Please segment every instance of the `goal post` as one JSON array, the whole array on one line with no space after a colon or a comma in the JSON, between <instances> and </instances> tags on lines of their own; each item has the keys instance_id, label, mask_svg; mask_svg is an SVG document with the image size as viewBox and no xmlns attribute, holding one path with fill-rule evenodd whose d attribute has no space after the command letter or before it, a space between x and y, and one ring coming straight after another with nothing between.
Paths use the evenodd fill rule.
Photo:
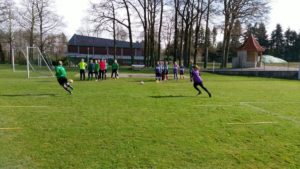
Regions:
<instances>
[{"instance_id":1,"label":"goal post","mask_svg":"<svg viewBox=\"0 0 300 169\"><path fill-rule=\"evenodd\" d=\"M38 47L27 47L26 50L27 76L27 78L47 78L54 77L54 74L50 65L43 55Z\"/></svg>"}]
</instances>

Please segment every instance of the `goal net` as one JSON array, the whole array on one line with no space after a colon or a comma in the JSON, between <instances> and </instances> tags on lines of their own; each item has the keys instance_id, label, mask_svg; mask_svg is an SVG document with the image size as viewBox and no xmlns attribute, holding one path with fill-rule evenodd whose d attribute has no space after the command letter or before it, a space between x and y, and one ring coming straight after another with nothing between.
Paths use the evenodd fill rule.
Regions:
<instances>
[{"instance_id":1,"label":"goal net","mask_svg":"<svg viewBox=\"0 0 300 169\"><path fill-rule=\"evenodd\" d=\"M30 78L45 78L54 77L53 68L51 60L45 56L41 53L38 47L28 47L27 46L26 51L22 50L18 50L16 55L14 51L13 56L12 63L14 72L22 71L26 71L27 73L27 77Z\"/></svg>"}]
</instances>

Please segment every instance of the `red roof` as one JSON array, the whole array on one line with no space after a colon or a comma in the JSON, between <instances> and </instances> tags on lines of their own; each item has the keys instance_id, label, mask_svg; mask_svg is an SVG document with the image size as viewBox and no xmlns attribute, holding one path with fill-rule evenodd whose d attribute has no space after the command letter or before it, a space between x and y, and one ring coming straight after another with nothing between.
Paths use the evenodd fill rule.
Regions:
<instances>
[{"instance_id":1,"label":"red roof","mask_svg":"<svg viewBox=\"0 0 300 169\"><path fill-rule=\"evenodd\" d=\"M265 50L254 37L252 34L251 34L241 47L240 46L239 50L254 51L257 52L261 52L265 51Z\"/></svg>"}]
</instances>

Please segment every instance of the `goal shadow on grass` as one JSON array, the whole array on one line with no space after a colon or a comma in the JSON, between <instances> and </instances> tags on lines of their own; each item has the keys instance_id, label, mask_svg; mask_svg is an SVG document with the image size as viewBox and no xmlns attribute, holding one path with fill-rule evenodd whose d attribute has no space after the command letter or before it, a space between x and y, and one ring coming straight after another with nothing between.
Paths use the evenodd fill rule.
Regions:
<instances>
[{"instance_id":1,"label":"goal shadow on grass","mask_svg":"<svg viewBox=\"0 0 300 169\"><path fill-rule=\"evenodd\" d=\"M36 94L29 93L25 94L0 94L0 97L54 97L58 95L54 94L44 93Z\"/></svg>"}]
</instances>

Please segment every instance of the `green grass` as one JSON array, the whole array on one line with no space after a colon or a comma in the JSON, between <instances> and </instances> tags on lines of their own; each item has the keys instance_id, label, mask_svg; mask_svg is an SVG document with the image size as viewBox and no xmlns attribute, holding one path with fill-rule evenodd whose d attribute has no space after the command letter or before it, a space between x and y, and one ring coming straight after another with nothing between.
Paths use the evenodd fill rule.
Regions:
<instances>
[{"instance_id":1,"label":"green grass","mask_svg":"<svg viewBox=\"0 0 300 169\"><path fill-rule=\"evenodd\" d=\"M96 82L92 81L79 82L74 72L68 75L74 79L74 94L70 96L59 86L55 79L26 79L26 73L13 73L6 67L0 66L0 128L21 128L17 130L0 130L0 168L108 168L300 168L300 86L299 81L260 78L223 76L203 73L206 87L214 94L211 99L204 93L198 97L189 80L175 82L173 80L163 83L156 84L153 79L140 79L128 78ZM6 107L4 106L47 106L45 107ZM257 122L273 122L270 124L257 124ZM140 80L144 80L145 84L140 84Z\"/></svg>"}]
</instances>

